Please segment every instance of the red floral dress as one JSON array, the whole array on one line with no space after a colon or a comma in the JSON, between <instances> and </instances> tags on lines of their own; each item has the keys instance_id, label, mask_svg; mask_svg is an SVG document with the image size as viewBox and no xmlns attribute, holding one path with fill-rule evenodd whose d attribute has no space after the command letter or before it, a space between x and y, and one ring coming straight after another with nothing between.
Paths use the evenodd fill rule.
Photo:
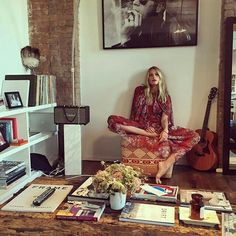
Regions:
<instances>
[{"instance_id":1,"label":"red floral dress","mask_svg":"<svg viewBox=\"0 0 236 236\"><path fill-rule=\"evenodd\" d=\"M171 98L168 96L166 101L167 102L163 103L155 99L151 105L147 105L145 96L144 92L145 86L140 86L135 89L131 112L130 119L125 118L121 116L111 115L108 119L108 128L113 132L117 133L121 135L129 141L133 146L143 148L141 147L145 147L150 150L154 152L158 155L166 159L171 153L178 153L177 159L181 157L195 145L199 142L200 137L195 131L188 129L176 126L174 126L173 121ZM169 124L169 131L168 140L160 143L159 140L159 136L155 137L149 137L141 135L131 134L127 133L119 128L121 123L123 125L134 126L145 130L149 127L153 127L158 135L162 132L161 119L163 112L168 116Z\"/></svg>"}]
</instances>

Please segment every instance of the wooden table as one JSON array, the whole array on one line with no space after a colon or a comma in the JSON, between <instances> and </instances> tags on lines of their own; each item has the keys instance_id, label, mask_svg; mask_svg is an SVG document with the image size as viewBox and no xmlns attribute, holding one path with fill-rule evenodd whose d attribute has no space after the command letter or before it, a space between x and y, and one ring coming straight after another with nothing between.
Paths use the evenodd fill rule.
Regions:
<instances>
[{"instance_id":1,"label":"wooden table","mask_svg":"<svg viewBox=\"0 0 236 236\"><path fill-rule=\"evenodd\" d=\"M221 235L221 225L217 228L203 227L185 225L178 220L178 207L176 204L176 223L174 227L170 226L163 226L147 224L143 224L123 222L119 222L118 217L121 211L112 211L108 206L99 222L84 222L60 220L55 219L55 213L32 213L12 212L0 211L0 235L45 235L49 236L54 235L58 236L63 235L100 236L127 236L131 235L136 236L147 236L162 235L166 236L179 235L215 235ZM84 179L76 179L70 180L55 178L49 178L41 177L32 182L34 183L43 184L73 184L75 188L81 184Z\"/></svg>"}]
</instances>

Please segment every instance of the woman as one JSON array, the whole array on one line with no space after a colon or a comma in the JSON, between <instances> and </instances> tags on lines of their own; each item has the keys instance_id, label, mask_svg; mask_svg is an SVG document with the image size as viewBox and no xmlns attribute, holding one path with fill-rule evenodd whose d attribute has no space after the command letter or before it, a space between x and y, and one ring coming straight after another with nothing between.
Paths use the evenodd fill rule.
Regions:
<instances>
[{"instance_id":1,"label":"woman","mask_svg":"<svg viewBox=\"0 0 236 236\"><path fill-rule=\"evenodd\" d=\"M155 151L159 155L166 158L166 160L159 163L158 173L156 175L156 183L161 183L160 178L167 172L168 168L194 146L198 143L200 138L198 134L191 130L174 126L173 121L171 99L169 95L163 74L160 69L154 66L150 68L149 67L146 78L146 85L142 86L138 86L135 90L132 106L130 120L123 117L113 115L108 118L108 128L112 131L120 134L128 138L127 134L138 134L137 139L131 143L135 146L138 145L141 147L147 147Z\"/></svg>"}]
</instances>

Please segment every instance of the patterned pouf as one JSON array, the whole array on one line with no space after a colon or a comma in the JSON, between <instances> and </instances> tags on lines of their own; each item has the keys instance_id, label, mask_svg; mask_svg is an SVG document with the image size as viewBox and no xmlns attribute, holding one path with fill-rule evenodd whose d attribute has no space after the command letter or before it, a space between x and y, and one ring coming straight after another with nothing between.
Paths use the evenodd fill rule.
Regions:
<instances>
[{"instance_id":1,"label":"patterned pouf","mask_svg":"<svg viewBox=\"0 0 236 236\"><path fill-rule=\"evenodd\" d=\"M122 162L127 165L134 167L137 167L143 169L144 173L149 176L154 177L158 171L158 166L159 162L165 160L165 158L158 156L152 151L151 151L146 148L134 147L127 139L123 138L121 138L121 148ZM168 170L166 174L162 177L165 178L171 178L172 176L173 164Z\"/></svg>"}]
</instances>

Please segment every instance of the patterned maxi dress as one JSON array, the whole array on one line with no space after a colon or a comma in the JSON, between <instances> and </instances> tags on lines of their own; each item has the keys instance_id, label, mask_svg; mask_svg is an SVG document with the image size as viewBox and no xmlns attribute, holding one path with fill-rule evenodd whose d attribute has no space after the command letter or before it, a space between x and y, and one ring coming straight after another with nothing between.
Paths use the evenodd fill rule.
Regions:
<instances>
[{"instance_id":1,"label":"patterned maxi dress","mask_svg":"<svg viewBox=\"0 0 236 236\"><path fill-rule=\"evenodd\" d=\"M113 132L120 134L130 142L131 142L134 147L145 147L164 159L166 159L172 153L178 153L176 160L177 160L181 157L195 145L199 142L200 137L195 131L188 129L176 126L174 126L173 121L171 99L168 95L167 101L163 103L155 99L151 105L147 105L145 96L144 92L145 86L139 86L135 89L131 112L130 119L127 119L121 116L111 115L108 119L108 128ZM159 136L155 137L149 137L141 135L131 134L127 133L120 129L120 124L138 127L145 130L149 127L153 127L158 135L162 132L161 121L161 117L164 112L168 117L169 125L169 133L167 141L159 142Z\"/></svg>"}]
</instances>

